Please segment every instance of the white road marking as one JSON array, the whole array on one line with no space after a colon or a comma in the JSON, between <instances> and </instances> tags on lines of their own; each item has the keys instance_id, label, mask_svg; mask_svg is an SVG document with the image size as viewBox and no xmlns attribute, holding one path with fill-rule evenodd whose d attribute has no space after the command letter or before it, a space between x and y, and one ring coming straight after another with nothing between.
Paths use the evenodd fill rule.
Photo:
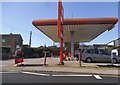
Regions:
<instances>
[{"instance_id":1,"label":"white road marking","mask_svg":"<svg viewBox=\"0 0 120 85\"><path fill-rule=\"evenodd\" d=\"M64 77L70 77L68 76L72 77L83 76L93 76L91 75L51 75L54 77L61 77L59 76Z\"/></svg>"},{"instance_id":2,"label":"white road marking","mask_svg":"<svg viewBox=\"0 0 120 85\"><path fill-rule=\"evenodd\" d=\"M50 74L43 74L39 73L27 72L23 72L21 73L30 74L43 76L50 76Z\"/></svg>"},{"instance_id":3,"label":"white road marking","mask_svg":"<svg viewBox=\"0 0 120 85\"><path fill-rule=\"evenodd\" d=\"M103 79L98 75L92 75L97 79Z\"/></svg>"},{"instance_id":4,"label":"white road marking","mask_svg":"<svg viewBox=\"0 0 120 85\"><path fill-rule=\"evenodd\" d=\"M54 77L83 77L81 76L86 77L88 77L93 76L97 79L101 80L102 78L98 75L51 75ZM27 72L21 72L21 73L28 74L38 75L43 76L50 76L50 74L43 74L39 73ZM20 72L9 71L7 72L0 72L1 73L20 73Z\"/></svg>"},{"instance_id":5,"label":"white road marking","mask_svg":"<svg viewBox=\"0 0 120 85\"><path fill-rule=\"evenodd\" d=\"M97 79L101 80L102 78L98 75L51 75L54 77L83 77L81 76L86 77L88 77L93 76Z\"/></svg>"}]
</instances>

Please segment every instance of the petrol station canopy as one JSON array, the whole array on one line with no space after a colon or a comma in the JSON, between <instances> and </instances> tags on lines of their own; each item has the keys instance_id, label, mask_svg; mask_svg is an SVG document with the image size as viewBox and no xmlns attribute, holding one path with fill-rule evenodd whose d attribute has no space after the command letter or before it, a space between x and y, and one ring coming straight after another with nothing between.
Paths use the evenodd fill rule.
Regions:
<instances>
[{"instance_id":1,"label":"petrol station canopy","mask_svg":"<svg viewBox=\"0 0 120 85\"><path fill-rule=\"evenodd\" d=\"M63 38L64 42L70 42L71 36L70 37L70 32L72 32L73 30L74 34L74 42L89 42L107 30L109 31L110 29L111 31L112 27L113 29L118 20L116 17L105 17L101 18L64 18L63 22L62 26L63 24ZM57 35L57 23L58 19L40 19L36 20L33 20L32 24L37 28L43 33L55 42L60 42L60 40L58 36Z\"/></svg>"}]
</instances>

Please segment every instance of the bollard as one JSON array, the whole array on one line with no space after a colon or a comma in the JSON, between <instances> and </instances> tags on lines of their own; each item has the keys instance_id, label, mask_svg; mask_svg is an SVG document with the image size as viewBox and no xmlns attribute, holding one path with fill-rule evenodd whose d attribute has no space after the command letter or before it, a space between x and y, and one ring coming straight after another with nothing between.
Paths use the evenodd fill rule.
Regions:
<instances>
[{"instance_id":1,"label":"bollard","mask_svg":"<svg viewBox=\"0 0 120 85\"><path fill-rule=\"evenodd\" d=\"M44 54L44 65L46 65L46 51Z\"/></svg>"},{"instance_id":2,"label":"bollard","mask_svg":"<svg viewBox=\"0 0 120 85\"><path fill-rule=\"evenodd\" d=\"M79 59L79 65L81 68L81 53L78 53Z\"/></svg>"}]
</instances>

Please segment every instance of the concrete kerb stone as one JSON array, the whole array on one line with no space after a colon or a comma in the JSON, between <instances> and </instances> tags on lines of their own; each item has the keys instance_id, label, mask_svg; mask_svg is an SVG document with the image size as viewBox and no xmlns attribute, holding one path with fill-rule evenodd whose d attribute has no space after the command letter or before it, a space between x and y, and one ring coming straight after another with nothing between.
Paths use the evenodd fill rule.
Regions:
<instances>
[{"instance_id":1,"label":"concrete kerb stone","mask_svg":"<svg viewBox=\"0 0 120 85\"><path fill-rule=\"evenodd\" d=\"M64 66L59 66L57 64L58 63L57 60L59 59L55 58L57 59L54 59L54 61L51 61L51 59L48 59L48 63L47 61L48 66L43 66L37 67L39 66L33 67L18 67L20 66L16 67L12 64L7 66L2 69L7 71L8 70L24 71L26 71L30 72L28 71L36 72L57 72L55 73L59 72L72 73L87 74L92 74L105 75L109 75L120 76L119 72L117 75L117 69L112 71L113 70L107 69L105 67L105 70L103 69L92 68L90 65L90 67L85 65L86 66L84 69L84 66L79 68L77 68L73 66L76 65L76 62L73 62L69 61L71 62L67 61L69 62L66 61ZM33 61L34 60L28 60L30 59L26 60L25 64L32 64L30 63L35 64L41 64L39 63L43 61L43 59L37 59ZM71 66L71 64L74 64L72 67L69 67L69 64ZM79 67L79 65L77 62L78 66ZM83 70L86 69L86 71ZM54 66L56 65L58 66ZM63 71L62 69L63 67ZM106 73L105 71L106 70ZM107 72L108 71L110 72Z\"/></svg>"},{"instance_id":2,"label":"concrete kerb stone","mask_svg":"<svg viewBox=\"0 0 120 85\"><path fill-rule=\"evenodd\" d=\"M85 74L92 74L105 75L109 75L120 76L120 74L116 71L118 70L105 70L107 71L103 70L92 69L84 68L83 69L81 68L82 69L76 68L66 68L62 67L64 68L59 67L61 68L57 67L41 67L37 69L36 68L30 69L24 69L21 71L26 71L39 72L52 72L61 73L59 72L66 73L72 73Z\"/></svg>"},{"instance_id":3,"label":"concrete kerb stone","mask_svg":"<svg viewBox=\"0 0 120 85\"><path fill-rule=\"evenodd\" d=\"M74 73L80 73L84 74L82 73L89 74L103 74L107 75L108 73L108 75L112 75L112 73L115 73L113 75L119 75L116 73L116 69L115 72L114 71L114 70L109 71L111 70L106 70L106 71L105 73L105 69L104 71L95 69L85 68L79 68L81 69L77 68L73 68L59 67L49 67L45 66L39 67L27 67L23 68L25 67L20 67L10 66L8 69L8 67L5 69L3 70L7 71L11 70L20 71L27 71L40 72L42 71L47 72L61 72ZM92 71L94 72L91 72ZM106 73L107 72L107 74Z\"/></svg>"},{"instance_id":4,"label":"concrete kerb stone","mask_svg":"<svg viewBox=\"0 0 120 85\"><path fill-rule=\"evenodd\" d=\"M40 71L36 70L22 70L22 72L33 72L37 73L44 72L48 72L61 73L70 73L77 74L81 74L94 75L107 75L116 76L120 76L120 74L112 74L100 73L93 73L87 72L89 73L79 72L74 72L62 71L51 71L39 70Z\"/></svg>"},{"instance_id":5,"label":"concrete kerb stone","mask_svg":"<svg viewBox=\"0 0 120 85\"><path fill-rule=\"evenodd\" d=\"M30 72L55 72L55 73L59 73L62 72L62 73L75 73L75 74L94 74L95 75L96 74L96 75L114 75L114 76L120 76L119 71L118 71L118 74L116 72L108 72L109 70L106 70L106 72L105 71L102 72L102 71L100 71L96 69L89 69L89 68L86 68L87 71L85 71L83 72L84 69L81 68L82 71L80 71L80 69L79 69L79 72L78 69L72 70L72 69L74 69L74 68L70 68L69 69L64 67L63 67L63 70L61 70L62 69L62 67L58 68L56 67L56 68L53 68L53 67L47 67L47 66L38 67L38 69L35 68L29 68L29 67L26 68L26 67L24 68L24 67L22 68L22 67L14 67L14 68L11 68L10 69L8 68L8 69L5 69L6 71L9 71L9 70L15 70L16 71L22 72L22 71L28 71L29 72L30 71ZM87 70L90 70L94 72L91 72ZM73 71L70 71L70 69ZM113 71L113 70L112 70ZM99 72L98 72L99 71ZM106 72L107 72L107 73Z\"/></svg>"}]
</instances>

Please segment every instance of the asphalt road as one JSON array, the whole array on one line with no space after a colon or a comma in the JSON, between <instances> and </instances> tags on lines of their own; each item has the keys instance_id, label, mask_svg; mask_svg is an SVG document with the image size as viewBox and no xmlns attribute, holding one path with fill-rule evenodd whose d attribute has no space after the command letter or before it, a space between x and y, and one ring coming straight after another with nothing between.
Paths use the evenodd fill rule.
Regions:
<instances>
[{"instance_id":1,"label":"asphalt road","mask_svg":"<svg viewBox=\"0 0 120 85\"><path fill-rule=\"evenodd\" d=\"M0 74L2 74L2 83L117 83L119 82L119 78L117 77L110 76L106 75L108 76L96 75L90 75L90 74L88 75L84 74L86 75L80 74L75 74L67 73L69 74L63 73L54 73L50 72L46 73L40 73L24 72L1 72Z\"/></svg>"}]
</instances>

